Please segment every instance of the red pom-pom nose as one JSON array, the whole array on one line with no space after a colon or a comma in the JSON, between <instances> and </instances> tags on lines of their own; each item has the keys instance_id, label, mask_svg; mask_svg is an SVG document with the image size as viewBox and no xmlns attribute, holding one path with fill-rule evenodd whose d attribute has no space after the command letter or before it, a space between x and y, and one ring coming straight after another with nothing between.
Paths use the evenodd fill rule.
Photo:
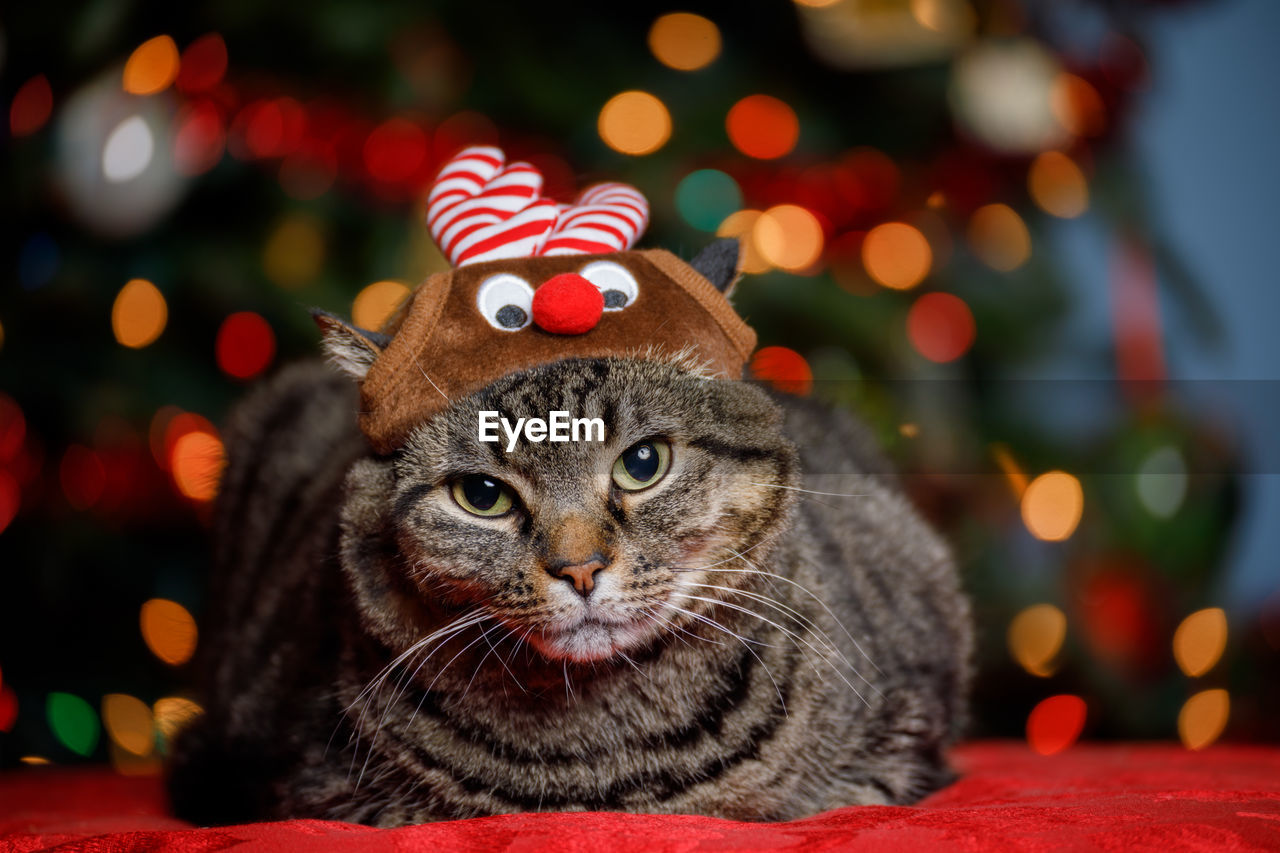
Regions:
<instances>
[{"instance_id":1,"label":"red pom-pom nose","mask_svg":"<svg viewBox=\"0 0 1280 853\"><path fill-rule=\"evenodd\" d=\"M541 328L551 333L566 335L582 334L594 328L602 316L604 301L601 291L582 276L574 273L564 273L550 278L535 291L532 302L533 321Z\"/></svg>"}]
</instances>

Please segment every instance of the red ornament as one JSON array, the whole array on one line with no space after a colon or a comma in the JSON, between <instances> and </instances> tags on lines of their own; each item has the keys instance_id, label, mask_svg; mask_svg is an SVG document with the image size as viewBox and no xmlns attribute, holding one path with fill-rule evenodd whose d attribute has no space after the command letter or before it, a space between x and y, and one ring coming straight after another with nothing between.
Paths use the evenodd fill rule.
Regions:
<instances>
[{"instance_id":1,"label":"red ornament","mask_svg":"<svg viewBox=\"0 0 1280 853\"><path fill-rule=\"evenodd\" d=\"M550 278L535 291L532 302L533 321L541 328L551 333L567 335L582 334L594 328L602 316L604 301L601 291L582 276L574 273L563 273Z\"/></svg>"}]
</instances>

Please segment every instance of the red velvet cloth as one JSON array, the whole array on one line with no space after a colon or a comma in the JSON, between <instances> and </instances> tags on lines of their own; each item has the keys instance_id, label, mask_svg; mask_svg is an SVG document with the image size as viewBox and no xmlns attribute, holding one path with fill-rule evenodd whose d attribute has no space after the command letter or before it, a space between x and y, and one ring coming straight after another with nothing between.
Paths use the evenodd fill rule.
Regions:
<instances>
[{"instance_id":1,"label":"red velvet cloth","mask_svg":"<svg viewBox=\"0 0 1280 853\"><path fill-rule=\"evenodd\" d=\"M747 824L694 816L661 816L602 813L512 815L381 830L341 823L309 820L197 829L167 815L159 780L122 778L105 769L74 770L33 768L0 776L0 850L26 851L39 849L209 851L245 844L243 849L372 851L397 850L529 851L548 847L559 853L583 851L824 851L856 847L860 850L1174 850L1280 850L1280 748L1219 746L1194 754L1174 745L1078 745L1058 756L1042 757L1015 743L974 743L957 749L953 758L964 776L955 784L913 807L852 807L785 824Z\"/></svg>"}]
</instances>

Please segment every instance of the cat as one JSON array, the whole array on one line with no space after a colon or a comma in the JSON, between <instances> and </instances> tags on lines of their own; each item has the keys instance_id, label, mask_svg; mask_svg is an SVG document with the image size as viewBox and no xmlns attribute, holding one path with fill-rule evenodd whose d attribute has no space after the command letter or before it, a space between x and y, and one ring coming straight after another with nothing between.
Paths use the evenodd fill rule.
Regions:
<instances>
[{"instance_id":1,"label":"cat","mask_svg":"<svg viewBox=\"0 0 1280 853\"><path fill-rule=\"evenodd\" d=\"M845 412L743 382L708 378L681 353L573 358L525 368L452 400L389 453L374 452L356 422L361 403L350 377L320 362L291 366L251 394L233 415L225 437L229 460L214 515L215 569L203 637L204 714L175 740L168 783L176 814L201 824L307 817L389 826L507 812L596 810L702 814L747 821L782 821L848 805L912 803L953 778L944 756L964 717L972 644L969 610L950 551L914 510L860 424ZM513 420L559 410L604 421L606 441L478 443L478 413L497 410ZM386 339L329 321L325 341L333 359L359 378ZM806 473L848 472L838 489L806 489Z\"/></svg>"}]
</instances>

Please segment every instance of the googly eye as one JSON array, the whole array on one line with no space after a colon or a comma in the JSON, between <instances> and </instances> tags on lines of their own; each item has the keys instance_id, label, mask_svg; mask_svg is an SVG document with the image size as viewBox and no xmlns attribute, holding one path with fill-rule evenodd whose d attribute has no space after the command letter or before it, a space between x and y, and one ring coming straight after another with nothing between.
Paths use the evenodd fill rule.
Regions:
<instances>
[{"instance_id":1,"label":"googly eye","mask_svg":"<svg viewBox=\"0 0 1280 853\"><path fill-rule=\"evenodd\" d=\"M599 261L589 264L578 273L588 280L600 290L604 297L604 311L619 311L633 303L638 295L638 285L631 272L619 264L607 261Z\"/></svg>"},{"instance_id":2,"label":"googly eye","mask_svg":"<svg viewBox=\"0 0 1280 853\"><path fill-rule=\"evenodd\" d=\"M493 275L484 281L477 292L477 307L481 314L492 327L501 331L518 331L527 327L532 319L533 290L528 283L519 277L508 273Z\"/></svg>"}]
</instances>

